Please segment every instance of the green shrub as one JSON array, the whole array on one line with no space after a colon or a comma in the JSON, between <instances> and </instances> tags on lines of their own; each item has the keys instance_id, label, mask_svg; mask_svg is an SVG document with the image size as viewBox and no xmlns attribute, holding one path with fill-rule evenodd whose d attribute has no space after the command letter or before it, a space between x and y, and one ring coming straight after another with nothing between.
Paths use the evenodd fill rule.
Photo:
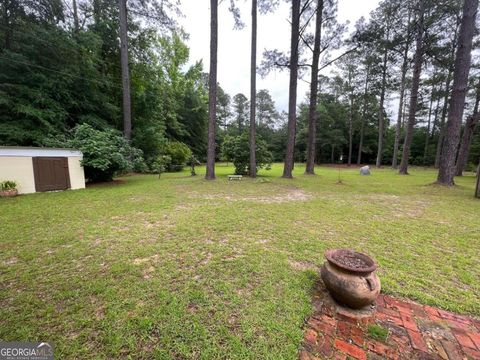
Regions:
<instances>
[{"instance_id":1,"label":"green shrub","mask_svg":"<svg viewBox=\"0 0 480 360\"><path fill-rule=\"evenodd\" d=\"M130 171L136 171L141 172L147 170L142 155L142 151L131 146L128 141L123 138L120 132L113 129L97 130L87 124L81 124L76 127L74 133L74 137L67 142L67 146L80 150L83 154L82 166L84 167L85 175L89 182L111 181L116 173Z\"/></svg>"},{"instance_id":2,"label":"green shrub","mask_svg":"<svg viewBox=\"0 0 480 360\"><path fill-rule=\"evenodd\" d=\"M192 152L189 147L185 144L181 142L175 141L169 141L165 146L164 150L164 154L170 157L171 161L167 168L168 171L182 171L184 166L186 165L188 159L192 156Z\"/></svg>"},{"instance_id":3,"label":"green shrub","mask_svg":"<svg viewBox=\"0 0 480 360\"><path fill-rule=\"evenodd\" d=\"M249 137L247 133L242 133L244 134L234 137L230 136L226 136L222 145L222 158L233 161L235 168L235 174L240 175L244 175L249 173L250 151ZM263 168L269 169L273 160L273 156L267 148L267 143L258 136L257 135L256 144L256 150L257 170Z\"/></svg>"},{"instance_id":4,"label":"green shrub","mask_svg":"<svg viewBox=\"0 0 480 360\"><path fill-rule=\"evenodd\" d=\"M171 157L167 155L163 155L161 156L160 156L152 163L151 168L151 172L158 174L159 176L167 170L171 163Z\"/></svg>"},{"instance_id":5,"label":"green shrub","mask_svg":"<svg viewBox=\"0 0 480 360\"><path fill-rule=\"evenodd\" d=\"M16 189L17 187L17 183L15 181L7 180L6 181L0 182L0 190L7 190Z\"/></svg>"},{"instance_id":6,"label":"green shrub","mask_svg":"<svg viewBox=\"0 0 480 360\"><path fill-rule=\"evenodd\" d=\"M465 167L465 171L474 172L476 172L478 167L478 164L476 164L469 162L471 163L468 163Z\"/></svg>"}]
</instances>

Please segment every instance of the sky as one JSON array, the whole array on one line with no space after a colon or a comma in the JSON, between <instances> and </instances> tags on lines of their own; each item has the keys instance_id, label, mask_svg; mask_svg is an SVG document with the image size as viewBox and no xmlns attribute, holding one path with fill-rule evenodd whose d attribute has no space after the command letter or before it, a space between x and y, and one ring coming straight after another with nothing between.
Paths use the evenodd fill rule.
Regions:
<instances>
[{"instance_id":1,"label":"sky","mask_svg":"<svg viewBox=\"0 0 480 360\"><path fill-rule=\"evenodd\" d=\"M229 1L224 0L219 4L218 17L219 21L218 52L218 75L217 79L223 89L233 97L236 93L242 93L249 97L250 89L250 43L251 35L250 20L251 2L247 0L241 0L237 2L240 9L245 26L242 30L233 30L234 24L232 16L228 10ZM208 71L209 66L210 22L210 2L206 0L182 0L181 7L184 17L180 23L189 35L188 45L190 49L190 64L203 59L204 70ZM272 14L258 15L257 65L261 63L263 51L267 49L277 49L288 52L290 41L290 25L288 21L290 17L290 7L286 2L282 2L280 7ZM288 110L288 92L289 76L288 71L281 72L277 70L272 72L264 78L257 74L257 91L261 89L267 89L273 98L279 111ZM350 21L350 27L363 15L367 20L370 12L377 7L379 0L338 0L338 22ZM298 80L298 104L304 100L309 87L308 83ZM327 74L331 71L327 68L320 73Z\"/></svg>"}]
</instances>

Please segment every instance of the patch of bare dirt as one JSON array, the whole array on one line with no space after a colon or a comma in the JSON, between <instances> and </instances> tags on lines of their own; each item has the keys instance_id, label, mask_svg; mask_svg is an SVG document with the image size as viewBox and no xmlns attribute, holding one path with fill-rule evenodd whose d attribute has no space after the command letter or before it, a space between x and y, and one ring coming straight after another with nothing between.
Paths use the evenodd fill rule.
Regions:
<instances>
[{"instance_id":1,"label":"patch of bare dirt","mask_svg":"<svg viewBox=\"0 0 480 360\"><path fill-rule=\"evenodd\" d=\"M9 266L14 264L18 262L18 258L14 257L12 257L8 259L4 261L3 260L3 265Z\"/></svg>"},{"instance_id":2,"label":"patch of bare dirt","mask_svg":"<svg viewBox=\"0 0 480 360\"><path fill-rule=\"evenodd\" d=\"M204 258L201 260L199 264L202 265L207 265L210 261L212 257L212 255L209 251L208 253L204 254Z\"/></svg>"},{"instance_id":3,"label":"patch of bare dirt","mask_svg":"<svg viewBox=\"0 0 480 360\"><path fill-rule=\"evenodd\" d=\"M155 267L153 266L151 266L146 269L144 269L143 273L143 277L146 281L147 280L153 277L152 273L155 272Z\"/></svg>"},{"instance_id":4,"label":"patch of bare dirt","mask_svg":"<svg viewBox=\"0 0 480 360\"><path fill-rule=\"evenodd\" d=\"M290 260L288 261L291 268L298 271L303 271L310 270L314 271L318 270L318 267L314 264L309 262L299 261L294 261Z\"/></svg>"},{"instance_id":5,"label":"patch of bare dirt","mask_svg":"<svg viewBox=\"0 0 480 360\"><path fill-rule=\"evenodd\" d=\"M153 255L148 257L142 258L136 258L133 260L133 264L138 265L139 265L152 261L157 261L159 257L158 253Z\"/></svg>"},{"instance_id":6,"label":"patch of bare dirt","mask_svg":"<svg viewBox=\"0 0 480 360\"><path fill-rule=\"evenodd\" d=\"M301 189L288 189L281 193L276 195L264 196L240 196L229 194L191 194L190 197L195 198L199 198L209 200L216 200L239 201L247 201L252 202L269 204L276 203L282 203L296 201L307 201L313 198L312 194L308 193Z\"/></svg>"}]
</instances>

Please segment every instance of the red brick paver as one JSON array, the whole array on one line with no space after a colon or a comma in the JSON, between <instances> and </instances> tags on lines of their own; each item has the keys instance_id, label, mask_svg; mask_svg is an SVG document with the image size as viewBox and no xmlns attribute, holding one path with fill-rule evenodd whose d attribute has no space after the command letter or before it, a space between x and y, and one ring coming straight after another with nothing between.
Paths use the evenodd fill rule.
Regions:
<instances>
[{"instance_id":1,"label":"red brick paver","mask_svg":"<svg viewBox=\"0 0 480 360\"><path fill-rule=\"evenodd\" d=\"M299 354L299 359L427 359L460 360L467 359L480 360L480 320L408 301L397 299L390 296L380 295L371 316L358 316L335 303L328 294L325 289L321 288L315 298L315 312L306 322L303 342ZM389 333L386 341L372 338L368 330L369 324L375 324L387 329Z\"/></svg>"}]
</instances>

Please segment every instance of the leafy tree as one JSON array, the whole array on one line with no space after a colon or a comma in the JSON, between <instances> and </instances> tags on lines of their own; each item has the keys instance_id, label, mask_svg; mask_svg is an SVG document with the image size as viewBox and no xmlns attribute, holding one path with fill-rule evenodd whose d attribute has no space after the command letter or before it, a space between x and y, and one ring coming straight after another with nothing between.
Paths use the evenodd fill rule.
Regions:
<instances>
[{"instance_id":1,"label":"leafy tree","mask_svg":"<svg viewBox=\"0 0 480 360\"><path fill-rule=\"evenodd\" d=\"M259 90L256 96L256 121L259 127L265 126L270 127L273 127L278 120L279 116L278 112L275 107L275 104L268 90L264 89Z\"/></svg>"},{"instance_id":2,"label":"leafy tree","mask_svg":"<svg viewBox=\"0 0 480 360\"><path fill-rule=\"evenodd\" d=\"M233 161L235 168L235 173L239 175L245 175L250 173L250 149L249 136L246 132L237 136L226 136L222 146L222 154L223 158ZM269 169L273 159L272 154L268 151L267 144L264 140L259 137L258 136L256 144L257 146L256 151L257 157L256 170L263 168Z\"/></svg>"},{"instance_id":3,"label":"leafy tree","mask_svg":"<svg viewBox=\"0 0 480 360\"><path fill-rule=\"evenodd\" d=\"M233 98L233 105L232 103L234 120L236 124L237 130L237 134L241 134L244 130L248 120L248 116L249 102L245 95L241 93L237 93Z\"/></svg>"},{"instance_id":4,"label":"leafy tree","mask_svg":"<svg viewBox=\"0 0 480 360\"><path fill-rule=\"evenodd\" d=\"M166 168L170 171L181 171L186 164L187 166L187 162L192 156L192 152L189 147L185 144L181 142L175 141L169 141L165 146L163 151L164 155L169 156L171 161Z\"/></svg>"},{"instance_id":5,"label":"leafy tree","mask_svg":"<svg viewBox=\"0 0 480 360\"><path fill-rule=\"evenodd\" d=\"M77 125L74 131L73 139L67 141L66 146L80 150L83 154L82 166L84 167L85 175L88 181L92 182L107 181L111 181L116 173L127 171L143 171L147 169L144 163L141 150L131 147L126 139L121 136L121 133L113 129L107 129L103 131L97 130L87 124Z\"/></svg>"}]
</instances>

